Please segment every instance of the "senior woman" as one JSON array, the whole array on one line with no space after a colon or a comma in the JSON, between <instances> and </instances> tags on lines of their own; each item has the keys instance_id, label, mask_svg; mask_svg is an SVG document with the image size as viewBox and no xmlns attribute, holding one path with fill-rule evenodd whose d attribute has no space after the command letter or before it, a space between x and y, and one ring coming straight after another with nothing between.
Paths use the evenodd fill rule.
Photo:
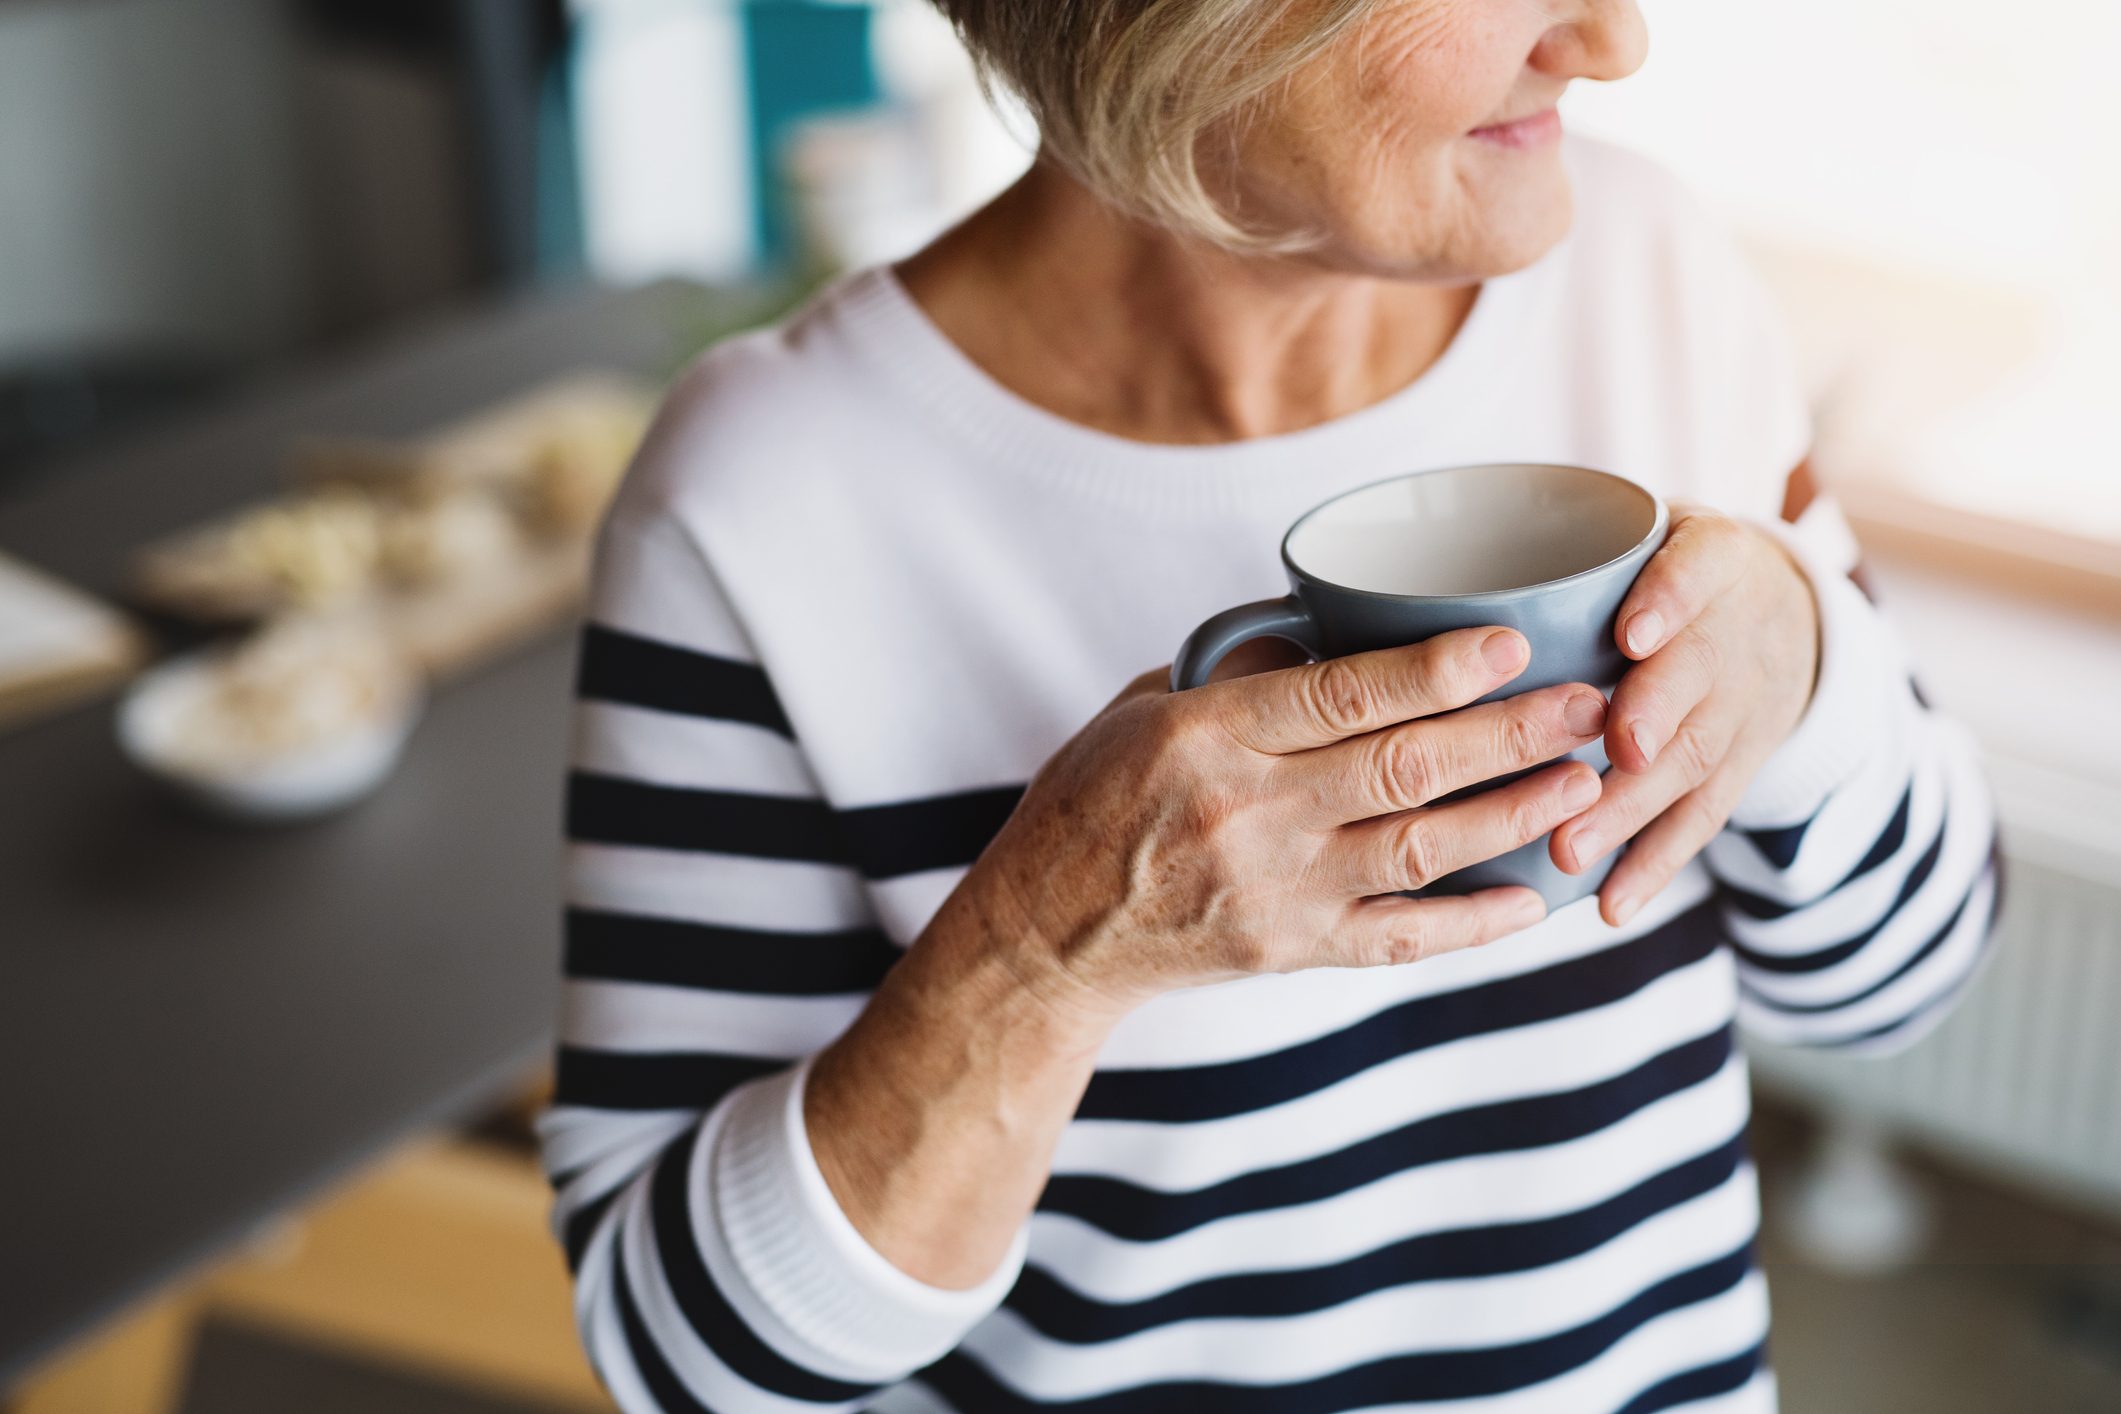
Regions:
<instances>
[{"instance_id":1,"label":"senior woman","mask_svg":"<svg viewBox=\"0 0 2121 1414\"><path fill-rule=\"evenodd\" d=\"M1642 61L1645 27L1627 0L943 0L976 58L1038 116L1039 160L1016 186L906 262L843 277L783 324L724 342L678 383L608 519L581 657L560 1094L543 1130L587 1348L626 1410L1595 1411L1772 1408L1744 1069L1732 1032L1867 1051L1901 1045L1934 1021L1980 958L1993 902L1991 813L1965 735L1925 709L1852 568L1843 522L1808 486L1805 414L1782 338L1730 241L1660 168L1560 131L1554 105L1571 79L1619 80ZM1279 532L1330 493L1418 467L1498 461L1581 463L1626 474L1683 507L1615 629L1633 665L1611 697L1571 684L1454 712L1527 669L1524 639L1479 629L1318 665L1254 656L1206 687L1170 694L1164 662L1206 613L1275 590ZM1556 865L1577 872L1625 847L1597 899L1546 913L1529 889L1410 900L1400 891L1551 832ZM1602 735L1612 772L1556 759ZM1456 788L1525 768L1515 785L1463 799Z\"/></svg>"}]
</instances>

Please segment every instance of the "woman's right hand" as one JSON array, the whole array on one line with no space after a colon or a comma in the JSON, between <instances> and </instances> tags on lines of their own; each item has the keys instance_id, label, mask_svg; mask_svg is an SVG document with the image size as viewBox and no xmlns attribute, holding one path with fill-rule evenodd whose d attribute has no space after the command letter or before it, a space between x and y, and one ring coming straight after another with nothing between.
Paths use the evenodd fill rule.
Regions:
<instances>
[{"instance_id":1,"label":"woman's right hand","mask_svg":"<svg viewBox=\"0 0 2121 1414\"><path fill-rule=\"evenodd\" d=\"M1046 763L965 881L1007 926L1012 968L1043 1000L1070 1014L1112 1020L1161 992L1266 972L1406 963L1486 942L1544 918L1540 895L1520 886L1417 901L1395 895L1538 838L1599 799L1600 777L1584 762L1562 761L1505 786L1445 804L1431 804L1459 788L1547 762L1600 737L1606 702L1592 686L1571 683L1465 708L1525 669L1527 642L1507 628L1450 632L1416 644L1219 681L1177 695L1167 691L1168 667L1142 674Z\"/></svg>"}]
</instances>

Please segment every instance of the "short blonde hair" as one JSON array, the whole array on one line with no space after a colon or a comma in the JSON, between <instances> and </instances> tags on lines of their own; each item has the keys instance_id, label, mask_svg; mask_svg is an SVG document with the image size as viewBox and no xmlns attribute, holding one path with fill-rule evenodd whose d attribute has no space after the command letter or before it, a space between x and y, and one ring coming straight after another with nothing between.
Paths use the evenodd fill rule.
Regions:
<instances>
[{"instance_id":1,"label":"short blonde hair","mask_svg":"<svg viewBox=\"0 0 2121 1414\"><path fill-rule=\"evenodd\" d=\"M985 84L1006 86L1023 100L1038 124L1044 150L1106 199L1145 219L1199 235L1227 248L1256 251L1296 250L1312 243L1308 233L1257 230L1223 207L1204 185L1199 160L1202 141L1219 130L1234 133L1262 98L1330 44L1373 0L934 0L969 47Z\"/></svg>"}]
</instances>

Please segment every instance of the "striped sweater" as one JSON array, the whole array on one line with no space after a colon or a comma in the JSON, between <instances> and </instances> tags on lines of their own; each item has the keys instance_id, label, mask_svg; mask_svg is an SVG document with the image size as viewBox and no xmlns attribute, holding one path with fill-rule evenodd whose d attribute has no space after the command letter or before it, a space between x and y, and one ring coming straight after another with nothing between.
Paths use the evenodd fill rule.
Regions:
<instances>
[{"instance_id":1,"label":"striped sweater","mask_svg":"<svg viewBox=\"0 0 2121 1414\"><path fill-rule=\"evenodd\" d=\"M1371 408L1303 432L1217 447L1153 447L1093 433L1017 400L962 357L882 269L845 277L785 322L714 348L675 386L605 525L582 649L567 827L566 977L557 1100L541 1125L586 1348L627 1411L1418 1411L1507 1414L1773 1409L1741 1037L1870 1053L1907 1045L1937 1020L1979 964L1995 899L1992 812L1968 735L1922 702L1885 620L1849 577L1856 549L1831 501L1798 482L1809 431L1786 341L1729 236L1660 169L1625 151L1570 137L1578 216L1570 237L1532 268L1487 283L1446 355L1414 384ZM1278 532L1334 491L1418 466L1505 460L1574 461L1775 527L1806 569L1822 611L1822 667L1811 704L1715 842L1622 930L1579 903L1498 944L1401 968L1260 977L1158 997L1119 1025L1058 1148L1051 1180L1000 1269L974 1290L935 1289L883 1260L840 1211L812 1156L800 1106L808 1059L843 1030L1002 823L1041 762L1209 611L1279 591Z\"/></svg>"}]
</instances>

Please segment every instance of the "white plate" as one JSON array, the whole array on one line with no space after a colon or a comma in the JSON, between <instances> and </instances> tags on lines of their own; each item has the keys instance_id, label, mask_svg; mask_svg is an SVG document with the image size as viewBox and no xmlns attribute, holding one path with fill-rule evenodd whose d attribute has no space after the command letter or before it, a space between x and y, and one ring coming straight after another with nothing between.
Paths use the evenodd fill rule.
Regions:
<instances>
[{"instance_id":1,"label":"white plate","mask_svg":"<svg viewBox=\"0 0 2121 1414\"><path fill-rule=\"evenodd\" d=\"M211 651L171 659L134 680L117 711L117 737L128 760L196 805L225 818L258 822L279 822L313 817L346 807L376 790L394 768L422 708L421 693L409 675L400 697L401 709L317 744L237 768L207 770L171 750L175 725L211 687Z\"/></svg>"}]
</instances>

